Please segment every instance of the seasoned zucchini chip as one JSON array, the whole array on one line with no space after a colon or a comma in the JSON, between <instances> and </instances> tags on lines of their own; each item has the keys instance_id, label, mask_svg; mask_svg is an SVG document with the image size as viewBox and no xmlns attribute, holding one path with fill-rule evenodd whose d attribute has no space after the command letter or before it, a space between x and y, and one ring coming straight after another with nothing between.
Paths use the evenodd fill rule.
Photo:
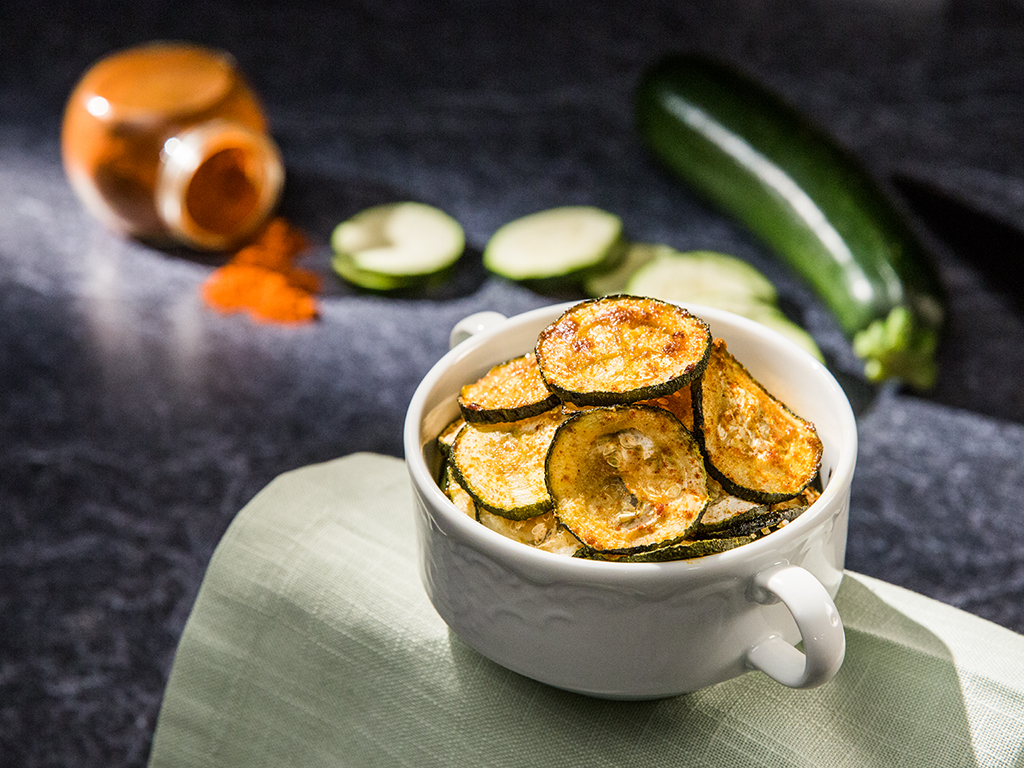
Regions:
<instances>
[{"instance_id":1,"label":"seasoned zucchini chip","mask_svg":"<svg viewBox=\"0 0 1024 768\"><path fill-rule=\"evenodd\" d=\"M692 386L695 434L705 457L708 471L728 493L745 500L769 504L796 497L817 478L822 456L822 443L813 425L799 417L764 389L729 352L724 341L715 339L704 374Z\"/></svg>"},{"instance_id":2,"label":"seasoned zucchini chip","mask_svg":"<svg viewBox=\"0 0 1024 768\"><path fill-rule=\"evenodd\" d=\"M577 557L618 562L661 562L694 559L730 550L756 540L756 535L738 535L733 537L701 540L683 540L674 544L632 554L608 554L585 548L576 554Z\"/></svg>"},{"instance_id":3,"label":"seasoned zucchini chip","mask_svg":"<svg viewBox=\"0 0 1024 768\"><path fill-rule=\"evenodd\" d=\"M770 510L777 511L784 510L793 507L798 507L805 508L811 505L821 494L821 490L817 487L820 476L817 480L806 488L798 495L790 499L775 503L770 506Z\"/></svg>"},{"instance_id":4,"label":"seasoned zucchini chip","mask_svg":"<svg viewBox=\"0 0 1024 768\"><path fill-rule=\"evenodd\" d=\"M746 513L735 517L719 527L705 527L700 524L694 529L693 537L704 540L718 539L749 535L759 538L796 519L806 510L807 506L790 506L777 509L765 506L759 506L751 509Z\"/></svg>"},{"instance_id":5,"label":"seasoned zucchini chip","mask_svg":"<svg viewBox=\"0 0 1024 768\"><path fill-rule=\"evenodd\" d=\"M456 479L479 507L502 517L519 520L535 517L551 508L552 504L545 482L544 463L549 444L558 426L565 418L560 408L556 408L543 414L519 421L499 424L465 424L453 444L451 461Z\"/></svg>"},{"instance_id":6,"label":"seasoned zucchini chip","mask_svg":"<svg viewBox=\"0 0 1024 768\"><path fill-rule=\"evenodd\" d=\"M535 356L533 352L495 366L477 381L462 388L457 402L466 422L488 423L511 422L541 414L559 405L560 399L547 386L540 374Z\"/></svg>"},{"instance_id":7,"label":"seasoned zucchini chip","mask_svg":"<svg viewBox=\"0 0 1024 768\"><path fill-rule=\"evenodd\" d=\"M436 439L442 455L446 458L450 457L451 453L451 448L458 433L466 423L462 417L458 417L447 426Z\"/></svg>"},{"instance_id":8,"label":"seasoned zucchini chip","mask_svg":"<svg viewBox=\"0 0 1024 768\"><path fill-rule=\"evenodd\" d=\"M693 428L693 416L691 392L689 387L684 387L671 394L642 402L646 404L663 408L669 411L679 419L691 432Z\"/></svg>"},{"instance_id":9,"label":"seasoned zucchini chip","mask_svg":"<svg viewBox=\"0 0 1024 768\"><path fill-rule=\"evenodd\" d=\"M699 449L690 432L667 410L641 405L624 405L583 410L568 419L556 431L547 456L547 483L558 519L587 547L607 553L629 553L665 545L684 538L709 503L707 477Z\"/></svg>"},{"instance_id":10,"label":"seasoned zucchini chip","mask_svg":"<svg viewBox=\"0 0 1024 768\"><path fill-rule=\"evenodd\" d=\"M552 553L568 556L574 556L582 547L581 543L569 530L559 523L558 527L553 535L539 545L539 548Z\"/></svg>"},{"instance_id":11,"label":"seasoned zucchini chip","mask_svg":"<svg viewBox=\"0 0 1024 768\"><path fill-rule=\"evenodd\" d=\"M631 403L672 394L700 375L706 363L711 337L707 324L681 307L650 298L617 295L582 302L568 309L563 315L541 332L535 349L541 373L549 388L563 400L579 405L605 405Z\"/></svg>"},{"instance_id":12,"label":"seasoned zucchini chip","mask_svg":"<svg viewBox=\"0 0 1024 768\"><path fill-rule=\"evenodd\" d=\"M442 489L445 494L458 509L474 519L478 519L476 506L472 498L458 482L454 475L454 471L452 466L449 462L445 467L443 479Z\"/></svg>"},{"instance_id":13,"label":"seasoned zucchini chip","mask_svg":"<svg viewBox=\"0 0 1024 768\"><path fill-rule=\"evenodd\" d=\"M506 537L526 545L554 553L572 556L581 546L580 542L561 524L553 512L549 511L541 515L523 520L513 520L493 514L481 509L478 514L479 521L485 526Z\"/></svg>"},{"instance_id":14,"label":"seasoned zucchini chip","mask_svg":"<svg viewBox=\"0 0 1024 768\"><path fill-rule=\"evenodd\" d=\"M714 478L709 477L708 484L711 495L711 499L705 511L693 530L693 536L699 538L728 529L739 521L765 513L769 509L768 505L742 499L726 492Z\"/></svg>"}]
</instances>

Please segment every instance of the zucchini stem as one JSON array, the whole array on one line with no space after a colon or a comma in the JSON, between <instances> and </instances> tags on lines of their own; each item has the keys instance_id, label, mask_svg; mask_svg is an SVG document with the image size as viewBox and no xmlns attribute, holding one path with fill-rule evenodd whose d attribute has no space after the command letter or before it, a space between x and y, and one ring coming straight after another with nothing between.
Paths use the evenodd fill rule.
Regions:
<instances>
[{"instance_id":1,"label":"zucchini stem","mask_svg":"<svg viewBox=\"0 0 1024 768\"><path fill-rule=\"evenodd\" d=\"M897 378L920 390L927 390L934 386L937 376L937 367L935 356L938 340L938 334L934 327L926 326L916 319L914 314L907 306L895 306L886 317L876 320L853 336L853 348L855 353L864 360L864 373L871 382L880 382L889 378Z\"/></svg>"}]
</instances>

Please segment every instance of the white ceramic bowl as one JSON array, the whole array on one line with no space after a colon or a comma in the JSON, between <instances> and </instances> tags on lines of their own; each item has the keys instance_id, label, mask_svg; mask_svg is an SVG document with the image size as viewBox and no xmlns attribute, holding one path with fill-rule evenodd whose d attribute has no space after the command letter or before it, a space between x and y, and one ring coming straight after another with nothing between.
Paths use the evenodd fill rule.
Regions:
<instances>
[{"instance_id":1,"label":"white ceramic bowl","mask_svg":"<svg viewBox=\"0 0 1024 768\"><path fill-rule=\"evenodd\" d=\"M414 493L423 585L436 610L461 640L497 663L543 683L594 696L623 699L658 698L691 691L758 669L790 687L811 687L828 681L840 667L846 649L843 627L833 602L843 573L850 491L857 450L856 422L844 392L826 368L795 344L759 324L720 309L691 305L687 309L708 321L714 335L726 339L731 352L777 397L816 426L824 444L822 474L825 487L821 497L794 523L740 548L694 560L657 563L621 563L584 560L540 551L502 537L455 509L435 482L440 461L434 438L458 414L457 391L495 364L533 349L538 333L572 304L561 304L532 311L506 320L492 312L471 316L452 329L453 348L424 376L409 405L403 443Z\"/></svg>"}]
</instances>

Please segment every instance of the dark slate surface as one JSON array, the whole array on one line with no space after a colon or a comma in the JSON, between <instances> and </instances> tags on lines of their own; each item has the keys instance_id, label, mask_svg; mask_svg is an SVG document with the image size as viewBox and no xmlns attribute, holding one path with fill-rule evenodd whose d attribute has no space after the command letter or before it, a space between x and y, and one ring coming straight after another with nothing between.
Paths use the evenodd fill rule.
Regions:
<instances>
[{"instance_id":1,"label":"dark slate surface","mask_svg":"<svg viewBox=\"0 0 1024 768\"><path fill-rule=\"evenodd\" d=\"M361 450L400 455L400 423L415 382L445 350L450 325L473 310L494 309L510 314L548 303L550 298L484 275L478 252L497 226L523 213L563 203L592 203L622 214L632 238L731 252L752 261L775 279L794 315L812 329L858 408L862 447L853 494L847 566L949 602L1020 632L1024 630L1024 306L1020 257L1024 234L1024 9L1014 2L772 1L611 3L327 2L32 3L16 0L0 7L0 764L7 766L143 766L173 653L209 556L235 512L274 476L287 469ZM290 173L284 208L319 244L307 262L329 276L326 235L333 224L366 205L403 197L441 205L464 224L472 248L457 278L435 294L384 298L355 293L330 280L321 323L305 328L269 327L207 313L195 296L213 261L182 251L159 251L109 236L85 215L63 180L57 143L61 108L77 77L93 60L115 48L157 38L191 39L231 50L264 98ZM660 53L683 48L716 52L763 79L835 134L898 191L929 239L949 294L950 330L941 354L942 382L929 396L862 384L835 324L803 286L740 228L709 209L651 162L632 131L631 90L643 66Z\"/></svg>"}]
</instances>

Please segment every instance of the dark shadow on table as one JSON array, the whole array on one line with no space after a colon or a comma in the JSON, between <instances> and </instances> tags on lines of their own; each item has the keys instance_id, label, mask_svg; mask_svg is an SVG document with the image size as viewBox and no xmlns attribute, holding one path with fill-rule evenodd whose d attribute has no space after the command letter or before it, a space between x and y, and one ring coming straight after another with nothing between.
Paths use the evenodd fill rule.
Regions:
<instances>
[{"instance_id":1,"label":"dark shadow on table","mask_svg":"<svg viewBox=\"0 0 1024 768\"><path fill-rule=\"evenodd\" d=\"M930 183L901 176L893 182L918 221L934 239L933 255L944 279L947 296L947 320L938 352L939 377L934 389L920 395L933 402L1013 422L1024 423L1024 393L1018 385L1016 373L1024 367L1024 229L981 210Z\"/></svg>"},{"instance_id":2,"label":"dark shadow on table","mask_svg":"<svg viewBox=\"0 0 1024 768\"><path fill-rule=\"evenodd\" d=\"M1024 314L1024 259L1020 258L1024 250L1024 231L974 207L930 184L916 179L901 176L894 180L897 188L910 205L914 212L936 235L980 273L988 288L1007 299L1019 313Z\"/></svg>"}]
</instances>

